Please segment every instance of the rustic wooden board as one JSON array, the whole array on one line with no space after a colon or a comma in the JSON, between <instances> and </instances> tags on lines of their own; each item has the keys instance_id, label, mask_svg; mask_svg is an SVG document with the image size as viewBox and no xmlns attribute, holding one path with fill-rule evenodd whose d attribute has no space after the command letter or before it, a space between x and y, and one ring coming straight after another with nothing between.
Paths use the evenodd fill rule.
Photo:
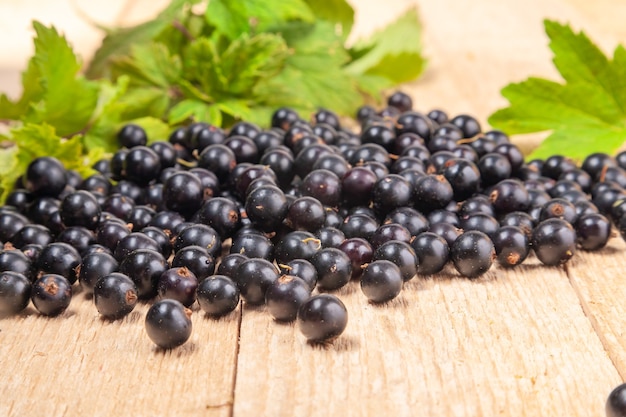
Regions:
<instances>
[{"instance_id":1,"label":"rustic wooden board","mask_svg":"<svg viewBox=\"0 0 626 417\"><path fill-rule=\"evenodd\" d=\"M619 381L619 377L583 311L565 273L558 268L543 268L536 262L510 272L497 267L476 282L460 278L454 273L432 279L416 279L408 283L400 298L383 307L368 303L355 282L338 292L349 309L349 323L346 333L329 346L311 346L305 342L295 326L275 323L262 308L244 308L234 408L235 415L308 416L346 415L355 416L388 414L401 416L426 415L471 416L513 415L518 416L557 415L581 416L597 415L602 408L607 394Z\"/></svg>"},{"instance_id":2,"label":"rustic wooden board","mask_svg":"<svg viewBox=\"0 0 626 417\"><path fill-rule=\"evenodd\" d=\"M350 312L348 329L334 344L323 347L309 345L293 325L276 324L262 308L245 307L218 321L211 320L196 311L193 318L194 330L190 343L169 353L156 350L143 331L144 304L119 324L100 320L90 300L79 293L66 313L55 320L39 317L31 306L21 317L0 320L0 415L106 416L127 413L142 417L190 415L241 416L346 415L351 416L404 415L487 416L602 416L607 393L626 376L623 302L626 289L620 274L626 266L626 245L617 239L601 254L578 254L566 270L542 267L534 260L512 272L495 268L484 278L474 281L457 278L453 271L434 279L410 281L401 297L384 307L367 304L355 282L339 292ZM423 78L406 86L420 111L441 108L452 114L474 113L485 127L487 115L507 103L499 94L500 87L533 74L556 79L541 22L545 16L571 22L576 29L583 29L607 51L626 39L620 5L612 0L530 0L526 1L388 0L383 3L366 0L353 0L357 12L354 38L381 27L412 5L418 5L424 24L424 45L430 63ZM7 0L0 3L0 20L6 33L0 40L0 90L15 92L16 70L23 67L30 52L14 45L33 16L58 25L83 52L95 46L93 32L77 40L85 26L67 0L50 12L35 0ZM139 9L148 14L163 2L134 0L135 7L123 9L117 1L76 1L90 16L111 17L121 23L125 14L136 21ZM514 139L526 149L535 144L538 137Z\"/></svg>"},{"instance_id":3,"label":"rustic wooden board","mask_svg":"<svg viewBox=\"0 0 626 417\"><path fill-rule=\"evenodd\" d=\"M145 333L144 320L148 305L142 302L127 318L113 322L101 319L91 300L81 293L75 295L68 310L59 317L47 318L38 315L32 305L18 318L0 320L0 416L109 416L128 413L139 416L165 416L188 415L230 416L232 407L233 385L236 367L237 341L241 315L240 309L218 320L210 319L196 308L192 316L193 332L189 341L179 349L167 351L156 348Z\"/></svg>"}]
</instances>

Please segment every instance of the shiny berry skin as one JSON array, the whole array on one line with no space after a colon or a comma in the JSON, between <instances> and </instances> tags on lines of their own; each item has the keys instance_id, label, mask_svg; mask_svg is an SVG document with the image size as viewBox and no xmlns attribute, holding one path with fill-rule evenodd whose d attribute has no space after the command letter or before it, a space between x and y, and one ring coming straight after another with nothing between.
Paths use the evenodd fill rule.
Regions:
<instances>
[{"instance_id":1,"label":"shiny berry skin","mask_svg":"<svg viewBox=\"0 0 626 417\"><path fill-rule=\"evenodd\" d=\"M162 299L175 299L182 303L185 307L189 307L196 301L196 293L198 286L198 281L194 273L185 267L174 267L163 272L159 278L157 286L158 295Z\"/></svg>"},{"instance_id":2,"label":"shiny berry skin","mask_svg":"<svg viewBox=\"0 0 626 417\"><path fill-rule=\"evenodd\" d=\"M240 227L241 223L240 215L237 204L233 200L222 197L215 197L206 201L195 215L194 219L199 222L208 225L217 231L223 241L232 236L235 231Z\"/></svg>"},{"instance_id":3,"label":"shiny berry skin","mask_svg":"<svg viewBox=\"0 0 626 417\"><path fill-rule=\"evenodd\" d=\"M31 295L31 282L22 274L11 271L0 272L0 317L16 314L24 310L30 301Z\"/></svg>"},{"instance_id":4,"label":"shiny berry skin","mask_svg":"<svg viewBox=\"0 0 626 417\"><path fill-rule=\"evenodd\" d=\"M626 417L626 384L622 384L613 389L613 390L608 397L605 405L606 417Z\"/></svg>"},{"instance_id":5,"label":"shiny berry skin","mask_svg":"<svg viewBox=\"0 0 626 417\"><path fill-rule=\"evenodd\" d=\"M198 167L207 169L215 173L221 183L226 182L230 173L237 164L236 157L233 151L223 144L213 144L204 148L198 157Z\"/></svg>"},{"instance_id":6,"label":"shiny berry skin","mask_svg":"<svg viewBox=\"0 0 626 417\"><path fill-rule=\"evenodd\" d=\"M403 282L402 273L396 264L388 260L377 260L368 264L364 269L360 281L361 290L370 301L376 303L381 303L389 301L398 296L402 290Z\"/></svg>"},{"instance_id":7,"label":"shiny berry skin","mask_svg":"<svg viewBox=\"0 0 626 417\"><path fill-rule=\"evenodd\" d=\"M540 220L544 220L554 218L562 219L572 224L576 223L576 210L573 204L566 200L562 198L553 198L543 205L540 214Z\"/></svg>"},{"instance_id":8,"label":"shiny berry skin","mask_svg":"<svg viewBox=\"0 0 626 417\"><path fill-rule=\"evenodd\" d=\"M21 214L17 212L7 211L0 213L0 241L3 242L9 241L21 228L30 222L28 218Z\"/></svg>"},{"instance_id":9,"label":"shiny berry skin","mask_svg":"<svg viewBox=\"0 0 626 417\"><path fill-rule=\"evenodd\" d=\"M230 249L230 254L240 254L250 258L262 258L268 260L273 260L274 254L274 245L271 240L266 237L265 235L253 233L246 233L233 237Z\"/></svg>"},{"instance_id":10,"label":"shiny berry skin","mask_svg":"<svg viewBox=\"0 0 626 417\"><path fill-rule=\"evenodd\" d=\"M176 252L172 260L172 268L179 268L184 267L194 274L198 281L201 281L215 272L215 258L203 247L195 245L191 245L183 248Z\"/></svg>"},{"instance_id":11,"label":"shiny berry skin","mask_svg":"<svg viewBox=\"0 0 626 417\"><path fill-rule=\"evenodd\" d=\"M298 310L303 303L310 297L311 291L308 285L305 281L298 277L290 275L282 275L268 287L265 297L265 303L270 314L278 321L289 322L295 320L297 317Z\"/></svg>"},{"instance_id":12,"label":"shiny berry skin","mask_svg":"<svg viewBox=\"0 0 626 417\"><path fill-rule=\"evenodd\" d=\"M467 231L460 235L451 246L450 251L450 257L457 271L463 276L470 278L476 278L488 271L492 264L496 256L494 246L490 238L485 234L479 231Z\"/></svg>"},{"instance_id":13,"label":"shiny berry skin","mask_svg":"<svg viewBox=\"0 0 626 417\"><path fill-rule=\"evenodd\" d=\"M348 283L352 275L352 262L346 253L339 249L335 248L323 248L314 255L310 261L316 269L317 273L317 287L323 290L330 291L338 289L342 287Z\"/></svg>"},{"instance_id":14,"label":"shiny berry skin","mask_svg":"<svg viewBox=\"0 0 626 417\"><path fill-rule=\"evenodd\" d=\"M424 213L428 213L436 209L441 209L446 207L453 199L453 190L451 185L443 175L427 175L418 179L414 188L413 201L415 208Z\"/></svg>"},{"instance_id":15,"label":"shiny berry skin","mask_svg":"<svg viewBox=\"0 0 626 417\"><path fill-rule=\"evenodd\" d=\"M130 277L137 287L138 296L143 299L154 297L157 293L157 286L159 278L168 267L166 260L158 251L150 249L137 249L126 256L121 262L118 271Z\"/></svg>"},{"instance_id":16,"label":"shiny berry skin","mask_svg":"<svg viewBox=\"0 0 626 417\"><path fill-rule=\"evenodd\" d=\"M413 195L411 186L405 178L396 174L389 174L378 181L375 185L372 191L372 201L376 212L379 216L383 217L395 209L408 205Z\"/></svg>"},{"instance_id":17,"label":"shiny berry skin","mask_svg":"<svg viewBox=\"0 0 626 417\"><path fill-rule=\"evenodd\" d=\"M96 199L90 192L80 190L66 196L61 202L60 213L63 224L68 227L73 226L82 226L93 231L98 224L101 212L101 208Z\"/></svg>"},{"instance_id":18,"label":"shiny berry skin","mask_svg":"<svg viewBox=\"0 0 626 417\"><path fill-rule=\"evenodd\" d=\"M345 330L348 320L348 313L346 308L342 301L336 296L329 294L319 294L311 297L300 306L297 319L299 328L308 341L312 343L319 343L332 340L340 335Z\"/></svg>"},{"instance_id":19,"label":"shiny berry skin","mask_svg":"<svg viewBox=\"0 0 626 417\"><path fill-rule=\"evenodd\" d=\"M103 252L97 252L84 256L79 268L78 279L82 287L86 293L92 293L95 285L98 280L103 277L117 271L119 265L116 259L110 254Z\"/></svg>"},{"instance_id":20,"label":"shiny berry skin","mask_svg":"<svg viewBox=\"0 0 626 417\"><path fill-rule=\"evenodd\" d=\"M442 271L449 258L449 247L447 242L443 237L431 232L423 232L415 237L410 244L416 255L418 268L417 273L423 276L428 276Z\"/></svg>"},{"instance_id":21,"label":"shiny berry skin","mask_svg":"<svg viewBox=\"0 0 626 417\"><path fill-rule=\"evenodd\" d=\"M173 242L173 248L176 253L183 248L189 246L200 246L206 249L213 257L217 257L220 253L222 243L220 237L215 230L209 226L202 224L196 223L184 227L177 235Z\"/></svg>"},{"instance_id":22,"label":"shiny berry skin","mask_svg":"<svg viewBox=\"0 0 626 417\"><path fill-rule=\"evenodd\" d=\"M144 146L136 146L129 150L124 161L123 165L126 178L140 185L145 185L153 180L157 179L161 171L161 161L159 156L155 151L148 147Z\"/></svg>"},{"instance_id":23,"label":"shiny berry skin","mask_svg":"<svg viewBox=\"0 0 626 417\"><path fill-rule=\"evenodd\" d=\"M256 189L249 194L246 199L245 206L248 217L255 225L265 231L273 231L281 224L285 217L289 208L289 205L283 191L278 187L271 185L265 185Z\"/></svg>"},{"instance_id":24,"label":"shiny berry skin","mask_svg":"<svg viewBox=\"0 0 626 417\"><path fill-rule=\"evenodd\" d=\"M395 240L390 240L376 249L372 257L372 261L385 260L392 262L399 268L403 281L407 281L411 279L416 275L418 268L418 259L414 251L411 247L408 242L406 242Z\"/></svg>"},{"instance_id":25,"label":"shiny berry skin","mask_svg":"<svg viewBox=\"0 0 626 417\"><path fill-rule=\"evenodd\" d=\"M285 264L279 264L281 274L295 276L301 279L306 282L311 292L315 288L317 281L317 271L312 263L306 260L302 259L295 259Z\"/></svg>"},{"instance_id":26,"label":"shiny berry skin","mask_svg":"<svg viewBox=\"0 0 626 417\"><path fill-rule=\"evenodd\" d=\"M43 247L37 261L37 266L40 273L47 274L56 274L61 275L67 279L72 284L78 279L78 267L82 260L80 255L75 248L66 243L58 242L53 242Z\"/></svg>"},{"instance_id":27,"label":"shiny berry skin","mask_svg":"<svg viewBox=\"0 0 626 417\"><path fill-rule=\"evenodd\" d=\"M460 201L469 197L479 190L481 176L479 171L475 164L468 160L457 158L453 158L445 162L442 173L453 188L455 200Z\"/></svg>"},{"instance_id":28,"label":"shiny berry skin","mask_svg":"<svg viewBox=\"0 0 626 417\"><path fill-rule=\"evenodd\" d=\"M498 263L505 267L513 267L522 263L526 258L530 251L529 237L521 228L514 226L501 226L494 234L492 238L496 252Z\"/></svg>"},{"instance_id":29,"label":"shiny berry skin","mask_svg":"<svg viewBox=\"0 0 626 417\"><path fill-rule=\"evenodd\" d=\"M450 120L450 123L459 128L463 133L464 138L469 138L473 137L481 132L481 127L477 120L473 117L465 114L461 114L456 116Z\"/></svg>"},{"instance_id":30,"label":"shiny berry skin","mask_svg":"<svg viewBox=\"0 0 626 417\"><path fill-rule=\"evenodd\" d=\"M56 316L62 314L68 307L71 301L72 295L72 290L70 282L63 276L55 274L45 274L36 280L32 286L31 299L36 309L42 314L48 316Z\"/></svg>"},{"instance_id":31,"label":"shiny berry skin","mask_svg":"<svg viewBox=\"0 0 626 417\"><path fill-rule=\"evenodd\" d=\"M35 196L49 196L54 197L58 196L65 187L67 183L66 171L63 165L58 159L51 157L40 157L35 159L30 163L24 176L24 187Z\"/></svg>"},{"instance_id":32,"label":"shiny berry skin","mask_svg":"<svg viewBox=\"0 0 626 417\"><path fill-rule=\"evenodd\" d=\"M427 230L429 226L429 221L422 213L410 207L401 207L394 210L387 215L383 221L383 224L390 224L394 223L402 226L408 230L411 236L415 236Z\"/></svg>"},{"instance_id":33,"label":"shiny berry skin","mask_svg":"<svg viewBox=\"0 0 626 417\"><path fill-rule=\"evenodd\" d=\"M303 180L300 186L300 189L303 194L313 197L320 201L323 205L333 207L339 204L341 197L341 182L336 174L328 170L322 169L318 169L310 172Z\"/></svg>"},{"instance_id":34,"label":"shiny berry skin","mask_svg":"<svg viewBox=\"0 0 626 417\"><path fill-rule=\"evenodd\" d=\"M159 347L163 349L171 349L179 346L185 343L191 335L192 330L191 311L183 306L180 302L170 299L164 299L156 302L151 306L146 315L145 322L146 331L150 339Z\"/></svg>"},{"instance_id":35,"label":"shiny berry skin","mask_svg":"<svg viewBox=\"0 0 626 417\"><path fill-rule=\"evenodd\" d=\"M577 219L575 226L578 246L583 250L592 251L598 250L605 247L611 235L611 223L606 217L598 213L594 213L585 215Z\"/></svg>"},{"instance_id":36,"label":"shiny berry skin","mask_svg":"<svg viewBox=\"0 0 626 417\"><path fill-rule=\"evenodd\" d=\"M556 218L550 218L539 223L533 231L532 238L532 247L538 259L544 264L550 266L560 265L568 261L574 255L576 248L576 234L574 229L571 224L562 219Z\"/></svg>"},{"instance_id":37,"label":"shiny berry skin","mask_svg":"<svg viewBox=\"0 0 626 417\"><path fill-rule=\"evenodd\" d=\"M323 226L326 216L326 210L319 200L312 197L305 196L297 199L289 205L285 218L288 225L292 228L298 230L303 230L313 232Z\"/></svg>"},{"instance_id":38,"label":"shiny berry skin","mask_svg":"<svg viewBox=\"0 0 626 417\"><path fill-rule=\"evenodd\" d=\"M272 263L264 259L254 258L245 261L240 264L233 278L240 290L241 295L248 304L255 305L263 304L265 300L266 291L271 284L278 279L279 275L278 271Z\"/></svg>"},{"instance_id":39,"label":"shiny berry skin","mask_svg":"<svg viewBox=\"0 0 626 417\"><path fill-rule=\"evenodd\" d=\"M169 210L175 211L184 215L188 215L192 214L199 209L202 204L204 196L204 191L201 180L195 175L188 172L182 171L174 174L165 181L163 189L163 199L166 206Z\"/></svg>"},{"instance_id":40,"label":"shiny berry skin","mask_svg":"<svg viewBox=\"0 0 626 417\"><path fill-rule=\"evenodd\" d=\"M133 232L123 237L117 244L114 251L114 256L118 262L122 262L124 260L134 251L140 249L148 249L160 252L161 248L155 240L143 233L137 232ZM106 246L108 245L102 244Z\"/></svg>"},{"instance_id":41,"label":"shiny berry skin","mask_svg":"<svg viewBox=\"0 0 626 417\"><path fill-rule=\"evenodd\" d=\"M127 276L120 273L114 272L103 276L95 283L93 290L94 303L99 313L104 317L111 320L117 320L127 315L132 312L136 305L138 300L138 296L136 287L132 280Z\"/></svg>"},{"instance_id":42,"label":"shiny berry skin","mask_svg":"<svg viewBox=\"0 0 626 417\"><path fill-rule=\"evenodd\" d=\"M369 203L371 197L371 193L378 179L375 173L364 167L357 166L348 171L341 180L342 188L342 196L345 205L352 206L365 205Z\"/></svg>"},{"instance_id":43,"label":"shiny berry skin","mask_svg":"<svg viewBox=\"0 0 626 417\"><path fill-rule=\"evenodd\" d=\"M126 124L117 134L117 138L120 146L128 148L132 148L138 146L145 146L147 143L147 136L145 130L141 127L135 124Z\"/></svg>"},{"instance_id":44,"label":"shiny berry skin","mask_svg":"<svg viewBox=\"0 0 626 417\"><path fill-rule=\"evenodd\" d=\"M413 108L413 103L411 97L407 94L400 91L396 91L387 99L387 103L389 106L397 108L401 112L409 111Z\"/></svg>"},{"instance_id":45,"label":"shiny berry skin","mask_svg":"<svg viewBox=\"0 0 626 417\"><path fill-rule=\"evenodd\" d=\"M274 254L276 261L283 264L295 259L301 259L310 260L321 247L321 243L312 233L303 231L296 231L285 234L275 247Z\"/></svg>"},{"instance_id":46,"label":"shiny berry skin","mask_svg":"<svg viewBox=\"0 0 626 417\"><path fill-rule=\"evenodd\" d=\"M281 107L274 111L271 118L271 126L280 128L285 131L286 131L292 126L294 122L300 120L298 113L294 110L290 108L285 107Z\"/></svg>"},{"instance_id":47,"label":"shiny berry skin","mask_svg":"<svg viewBox=\"0 0 626 417\"><path fill-rule=\"evenodd\" d=\"M239 303L240 297L240 292L237 286L232 279L224 275L212 275L200 282L197 291L197 299L201 309L208 315L217 317L222 316L231 312L236 308Z\"/></svg>"}]
</instances>

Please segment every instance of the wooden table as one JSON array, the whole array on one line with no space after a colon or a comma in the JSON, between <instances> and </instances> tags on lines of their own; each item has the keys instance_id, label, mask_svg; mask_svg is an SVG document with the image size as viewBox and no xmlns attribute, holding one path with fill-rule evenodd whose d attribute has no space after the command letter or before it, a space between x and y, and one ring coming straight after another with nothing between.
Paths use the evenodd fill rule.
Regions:
<instances>
[{"instance_id":1,"label":"wooden table","mask_svg":"<svg viewBox=\"0 0 626 417\"><path fill-rule=\"evenodd\" d=\"M244 416L603 416L607 394L626 377L626 319L625 244L616 237L604 251L593 254L580 252L563 268L542 267L535 258L510 272L495 266L483 278L472 281L461 278L451 270L430 279L412 279L398 299L383 307L368 304L355 282L337 292L349 309L348 329L335 343L324 347L308 345L293 324L276 324L263 309L244 306L220 320L211 320L195 309L193 333L189 342L175 351L157 351L144 332L143 320L148 305L140 305L129 317L114 323L101 320L90 299L78 290L67 312L56 318L39 317L31 305L22 316L0 321L0 416ZM413 95L417 109L424 111L437 107L452 113L473 113L486 125L487 115L505 104L498 90L507 83L533 75L556 77L541 20L548 17L570 22L608 50L626 40L625 5L620 1L550 0L475 0L388 0L384 2L354 1L357 11L356 34L364 34L394 18L407 7L417 2L424 22L424 43L430 64L422 79L404 88ZM12 37L5 33L2 42Z\"/></svg>"}]
</instances>

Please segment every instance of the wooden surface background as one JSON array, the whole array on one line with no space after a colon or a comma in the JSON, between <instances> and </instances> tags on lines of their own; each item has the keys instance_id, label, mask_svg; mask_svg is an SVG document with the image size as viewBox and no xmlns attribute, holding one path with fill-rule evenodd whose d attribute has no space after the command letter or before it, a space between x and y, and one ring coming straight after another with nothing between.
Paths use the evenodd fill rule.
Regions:
<instances>
[{"instance_id":1,"label":"wooden surface background","mask_svg":"<svg viewBox=\"0 0 626 417\"><path fill-rule=\"evenodd\" d=\"M271 416L603 416L607 394L626 377L626 323L625 244L617 237L601 254L578 253L566 268L546 268L533 259L511 272L495 267L479 281L462 280L451 269L431 279L415 279L407 283L400 297L384 307L369 305L354 282L338 292L350 311L347 331L330 346L309 346L293 325L276 324L262 308L242 307L221 320L211 320L195 309L192 339L180 349L164 352L156 349L145 334L143 321L147 306L142 304L129 317L114 323L101 320L90 299L78 291L66 313L56 318L39 317L32 306L20 317L0 320L0 416ZM364 35L389 22L413 4L418 4L424 25L424 43L430 66L422 78L404 88L413 95L417 110L441 108L453 115L462 112L474 114L486 125L487 115L505 104L498 91L506 84L532 75L556 77L542 26L543 17L572 22L608 51L626 40L626 2L605 0L474 0L417 0L353 1L357 11L355 36ZM89 1L1 0L0 5L0 84L2 90L17 94L19 74L31 52L29 22L33 17L58 26L88 59L99 38L80 18L76 10L101 22L125 23L145 18L165 1ZM529 139L517 138L526 147Z\"/></svg>"}]
</instances>

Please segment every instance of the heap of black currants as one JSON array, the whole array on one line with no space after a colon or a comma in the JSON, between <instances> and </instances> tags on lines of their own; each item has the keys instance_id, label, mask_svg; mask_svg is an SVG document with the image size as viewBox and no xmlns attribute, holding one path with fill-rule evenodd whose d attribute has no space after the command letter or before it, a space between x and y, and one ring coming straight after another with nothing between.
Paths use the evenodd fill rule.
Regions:
<instances>
[{"instance_id":1,"label":"heap of black currants","mask_svg":"<svg viewBox=\"0 0 626 417\"><path fill-rule=\"evenodd\" d=\"M614 157L604 154L589 155L580 166L560 155L526 163L518 147L501 131L483 132L476 118L464 114L449 118L445 111L415 112L410 96L396 91L381 111L362 105L356 114L360 129L348 129L334 112L320 108L308 122L288 107L275 110L269 130L241 120L228 131L200 122L174 130L168 140L149 142L145 131L137 125L125 125L118 133L120 148L111 158L95 163L96 174L84 179L50 156L34 159L0 210L0 314L18 314L31 302L42 315L57 316L67 309L77 282L92 298L100 315L113 321L129 314L140 299L152 303L145 320L147 334L162 349L182 345L191 336L191 312L194 307L215 318L232 312L240 302L265 306L276 321L298 321L302 333L311 343L332 340L346 329L347 309L334 292L356 281L371 303L386 303L398 296L408 280L440 273L449 265L463 277L475 279L491 269L494 261L502 268L514 268L532 255L547 266L563 265L579 250L596 251L607 245L613 225L626 237L626 152Z\"/></svg>"}]
</instances>

